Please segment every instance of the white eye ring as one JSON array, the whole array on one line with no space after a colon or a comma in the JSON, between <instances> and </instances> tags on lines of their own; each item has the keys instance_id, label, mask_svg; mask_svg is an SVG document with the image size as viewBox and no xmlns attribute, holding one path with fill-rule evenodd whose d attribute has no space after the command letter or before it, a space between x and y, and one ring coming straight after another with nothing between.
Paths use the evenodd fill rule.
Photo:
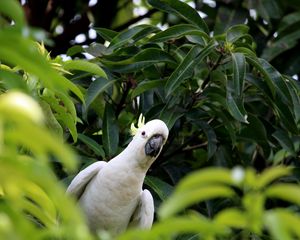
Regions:
<instances>
[{"instance_id":1,"label":"white eye ring","mask_svg":"<svg viewBox=\"0 0 300 240\"><path fill-rule=\"evenodd\" d=\"M144 138L146 136L146 132L144 131L142 131L141 134Z\"/></svg>"}]
</instances>

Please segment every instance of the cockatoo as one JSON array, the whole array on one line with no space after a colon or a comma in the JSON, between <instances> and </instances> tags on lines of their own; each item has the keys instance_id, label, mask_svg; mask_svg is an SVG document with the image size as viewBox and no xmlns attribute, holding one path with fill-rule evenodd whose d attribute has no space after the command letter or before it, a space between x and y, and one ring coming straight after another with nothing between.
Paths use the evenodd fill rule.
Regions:
<instances>
[{"instance_id":1,"label":"cockatoo","mask_svg":"<svg viewBox=\"0 0 300 240\"><path fill-rule=\"evenodd\" d=\"M82 209L86 217L87 223L92 232L96 232L100 230L108 231L114 236L118 235L123 232L129 227L151 228L153 222L154 212L154 206L152 194L147 190L143 190L142 187L147 170L156 159L160 153L168 137L169 132L165 123L161 120L155 119L138 128L132 140L126 148L118 155L108 162L100 161L92 164L80 172L74 177L66 192L73 195L77 198Z\"/></svg>"}]
</instances>

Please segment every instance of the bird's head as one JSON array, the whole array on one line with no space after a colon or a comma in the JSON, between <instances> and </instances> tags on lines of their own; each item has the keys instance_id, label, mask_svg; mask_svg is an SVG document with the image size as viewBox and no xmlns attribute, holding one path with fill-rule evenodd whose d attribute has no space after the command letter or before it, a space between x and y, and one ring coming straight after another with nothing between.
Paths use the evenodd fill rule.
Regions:
<instances>
[{"instance_id":1,"label":"bird's head","mask_svg":"<svg viewBox=\"0 0 300 240\"><path fill-rule=\"evenodd\" d=\"M139 149L139 154L147 159L147 163L150 160L151 163L157 158L161 151L163 146L166 142L168 137L169 132L168 128L164 122L158 119L156 119L148 122L144 125L139 127L135 133L135 135L132 142L133 142L135 146Z\"/></svg>"}]
</instances>

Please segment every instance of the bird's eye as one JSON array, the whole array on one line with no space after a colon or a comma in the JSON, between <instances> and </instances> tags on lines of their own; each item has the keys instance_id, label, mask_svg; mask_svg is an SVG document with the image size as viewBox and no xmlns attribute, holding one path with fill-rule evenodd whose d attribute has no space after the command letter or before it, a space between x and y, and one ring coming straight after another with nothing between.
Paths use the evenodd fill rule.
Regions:
<instances>
[{"instance_id":1,"label":"bird's eye","mask_svg":"<svg viewBox=\"0 0 300 240\"><path fill-rule=\"evenodd\" d=\"M141 135L144 136L146 135L146 132L144 131L142 131Z\"/></svg>"}]
</instances>

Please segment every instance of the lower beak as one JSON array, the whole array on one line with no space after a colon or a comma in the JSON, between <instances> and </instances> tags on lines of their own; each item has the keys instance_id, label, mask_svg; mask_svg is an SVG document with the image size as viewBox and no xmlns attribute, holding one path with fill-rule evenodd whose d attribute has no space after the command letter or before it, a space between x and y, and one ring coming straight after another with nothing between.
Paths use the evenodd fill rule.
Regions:
<instances>
[{"instance_id":1,"label":"lower beak","mask_svg":"<svg viewBox=\"0 0 300 240\"><path fill-rule=\"evenodd\" d=\"M147 156L156 157L159 153L162 147L164 139L162 135L153 135L148 141L145 146L145 153Z\"/></svg>"}]
</instances>

